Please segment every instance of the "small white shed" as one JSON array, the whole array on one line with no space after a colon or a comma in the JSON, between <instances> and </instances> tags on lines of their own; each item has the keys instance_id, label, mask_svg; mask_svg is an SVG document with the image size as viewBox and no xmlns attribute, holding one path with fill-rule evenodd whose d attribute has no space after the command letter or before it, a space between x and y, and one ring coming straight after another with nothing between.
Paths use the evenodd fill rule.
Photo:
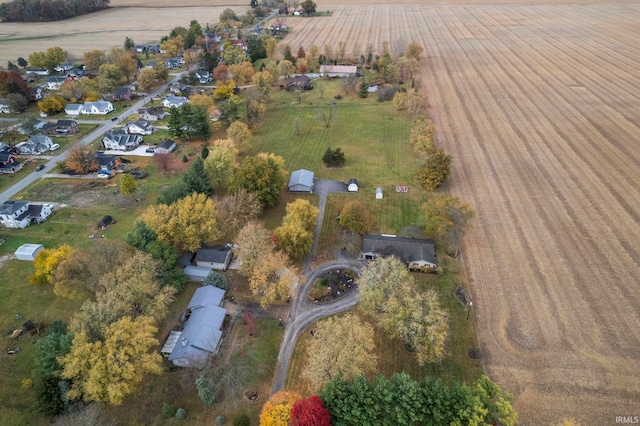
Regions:
<instances>
[{"instance_id":1,"label":"small white shed","mask_svg":"<svg viewBox=\"0 0 640 426\"><path fill-rule=\"evenodd\" d=\"M383 192L381 187L377 187L376 190L376 199L383 199Z\"/></svg>"},{"instance_id":2,"label":"small white shed","mask_svg":"<svg viewBox=\"0 0 640 426\"><path fill-rule=\"evenodd\" d=\"M355 178L351 178L348 182L347 187L348 192L358 192L359 186L358 187L358 182Z\"/></svg>"},{"instance_id":3,"label":"small white shed","mask_svg":"<svg viewBox=\"0 0 640 426\"><path fill-rule=\"evenodd\" d=\"M15 255L18 260L34 261L39 251L43 249L43 246L40 244L25 244L16 249Z\"/></svg>"}]
</instances>

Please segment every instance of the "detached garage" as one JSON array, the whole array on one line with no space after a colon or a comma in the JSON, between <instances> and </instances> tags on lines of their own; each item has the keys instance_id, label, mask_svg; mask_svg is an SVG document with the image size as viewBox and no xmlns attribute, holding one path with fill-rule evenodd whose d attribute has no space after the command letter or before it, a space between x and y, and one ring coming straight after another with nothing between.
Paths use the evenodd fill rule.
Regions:
<instances>
[{"instance_id":1,"label":"detached garage","mask_svg":"<svg viewBox=\"0 0 640 426\"><path fill-rule=\"evenodd\" d=\"M24 244L18 248L18 249L15 253L16 258L19 260L34 261L39 251L43 249L43 246L40 244Z\"/></svg>"},{"instance_id":2,"label":"detached garage","mask_svg":"<svg viewBox=\"0 0 640 426\"><path fill-rule=\"evenodd\" d=\"M301 170L294 171L291 175L289 183L288 188L290 192L304 192L311 193L313 189L314 176L314 172L303 169L299 169Z\"/></svg>"}]
</instances>

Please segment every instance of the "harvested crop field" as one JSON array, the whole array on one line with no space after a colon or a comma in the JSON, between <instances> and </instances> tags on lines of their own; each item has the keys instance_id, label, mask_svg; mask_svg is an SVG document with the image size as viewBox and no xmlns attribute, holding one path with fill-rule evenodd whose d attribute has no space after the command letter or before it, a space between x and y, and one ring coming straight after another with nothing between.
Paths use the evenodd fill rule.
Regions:
<instances>
[{"instance_id":1,"label":"harvested crop field","mask_svg":"<svg viewBox=\"0 0 640 426\"><path fill-rule=\"evenodd\" d=\"M516 395L516 406L523 424L542 425L573 416L583 424L615 424L616 416L640 416L640 289L640 96L640 5L634 4L553 5L381 6L338 7L332 18L290 19L294 29L286 41L293 47L330 44L358 39L362 51L369 40L378 48L383 40L419 41L426 49L421 75L430 97L430 112L437 126L437 144L453 155L453 173L447 189L471 203L477 211L473 230L467 235L462 252L471 289L485 365L491 377Z\"/></svg>"},{"instance_id":2,"label":"harvested crop field","mask_svg":"<svg viewBox=\"0 0 640 426\"><path fill-rule=\"evenodd\" d=\"M139 44L158 43L162 36L167 36L172 29L178 26L188 27L191 20L196 19L204 27L207 23L215 24L223 10L229 7L240 13L249 8L242 6L195 6L168 7L161 5L152 7L114 7L98 12L58 22L32 23L0 23L0 64L6 65L8 61L16 62L18 57L26 58L34 51L43 51L50 47L58 46L71 53L73 61L82 62L84 52L95 49L107 50L115 46L122 47L125 38L129 37ZM113 1L112 6L119 2Z\"/></svg>"}]
</instances>

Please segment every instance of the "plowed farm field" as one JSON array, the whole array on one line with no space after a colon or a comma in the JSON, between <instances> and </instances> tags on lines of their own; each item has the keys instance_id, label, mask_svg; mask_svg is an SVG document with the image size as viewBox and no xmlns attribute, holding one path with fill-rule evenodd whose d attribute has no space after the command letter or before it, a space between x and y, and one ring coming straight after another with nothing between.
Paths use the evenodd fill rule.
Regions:
<instances>
[{"instance_id":1,"label":"plowed farm field","mask_svg":"<svg viewBox=\"0 0 640 426\"><path fill-rule=\"evenodd\" d=\"M437 144L453 155L453 172L447 190L470 202L477 211L474 228L464 240L463 258L470 285L486 370L495 381L514 393L522 424L543 425L571 416L585 425L615 424L617 416L640 416L640 110L640 5L634 4L547 5L347 6L336 9L332 18L289 20L294 29L286 41L294 48L348 42L347 53L359 44L361 52L369 41L377 47L385 40L417 41L425 47L421 76L430 98L430 113L437 126Z\"/></svg>"}]
</instances>

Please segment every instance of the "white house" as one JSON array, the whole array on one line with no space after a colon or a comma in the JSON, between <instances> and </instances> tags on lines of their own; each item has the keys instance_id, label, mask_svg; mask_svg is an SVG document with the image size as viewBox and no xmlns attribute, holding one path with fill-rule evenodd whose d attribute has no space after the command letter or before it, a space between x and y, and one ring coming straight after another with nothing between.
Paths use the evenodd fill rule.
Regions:
<instances>
[{"instance_id":1,"label":"white house","mask_svg":"<svg viewBox=\"0 0 640 426\"><path fill-rule=\"evenodd\" d=\"M74 116L79 116L82 112L83 108L83 104L67 104L65 108L65 112L67 115Z\"/></svg>"},{"instance_id":2,"label":"white house","mask_svg":"<svg viewBox=\"0 0 640 426\"><path fill-rule=\"evenodd\" d=\"M52 213L52 206L49 204L32 204L27 201L9 200L3 203L0 207L0 224L7 228L24 228L33 223L40 223L45 221Z\"/></svg>"},{"instance_id":3,"label":"white house","mask_svg":"<svg viewBox=\"0 0 640 426\"><path fill-rule=\"evenodd\" d=\"M138 147L143 140L140 135L128 134L121 130L110 132L105 132L102 142L105 149L110 150L130 151Z\"/></svg>"},{"instance_id":4,"label":"white house","mask_svg":"<svg viewBox=\"0 0 640 426\"><path fill-rule=\"evenodd\" d=\"M181 96L174 96L170 95L165 98L162 103L163 107L168 108L175 107L177 108L184 104L188 102L188 98Z\"/></svg>"},{"instance_id":5,"label":"white house","mask_svg":"<svg viewBox=\"0 0 640 426\"><path fill-rule=\"evenodd\" d=\"M166 114L162 108L150 107L146 108L140 108L138 111L139 117L148 121L156 121L160 120L164 118Z\"/></svg>"},{"instance_id":6,"label":"white house","mask_svg":"<svg viewBox=\"0 0 640 426\"><path fill-rule=\"evenodd\" d=\"M201 84L205 84L211 82L212 82L213 79L212 74L206 71L197 71L194 76L198 79Z\"/></svg>"},{"instance_id":7,"label":"white house","mask_svg":"<svg viewBox=\"0 0 640 426\"><path fill-rule=\"evenodd\" d=\"M69 63L61 63L61 64L57 66L54 70L57 72L66 72L71 70L74 68L73 64Z\"/></svg>"},{"instance_id":8,"label":"white house","mask_svg":"<svg viewBox=\"0 0 640 426\"><path fill-rule=\"evenodd\" d=\"M108 101L98 101L94 102L88 102L84 104L81 113L84 114L96 114L105 115L114 110L112 103Z\"/></svg>"},{"instance_id":9,"label":"white house","mask_svg":"<svg viewBox=\"0 0 640 426\"><path fill-rule=\"evenodd\" d=\"M48 79L47 84L47 89L52 90L59 90L64 82L66 81L66 77L60 76L53 76Z\"/></svg>"},{"instance_id":10,"label":"white house","mask_svg":"<svg viewBox=\"0 0 640 426\"><path fill-rule=\"evenodd\" d=\"M225 291L213 286L203 286L196 290L187 308L187 319L181 331L172 331L161 351L161 353L176 365L182 367L204 367L210 355L214 354L218 349L223 336L222 325L226 316L226 310L221 307Z\"/></svg>"},{"instance_id":11,"label":"white house","mask_svg":"<svg viewBox=\"0 0 640 426\"><path fill-rule=\"evenodd\" d=\"M52 139L48 136L41 134L30 136L28 140L24 142L17 144L16 148L20 154L25 155L40 155L46 152L50 149L53 144Z\"/></svg>"},{"instance_id":12,"label":"white house","mask_svg":"<svg viewBox=\"0 0 640 426\"><path fill-rule=\"evenodd\" d=\"M355 75L357 72L357 66L352 66L330 65L320 65L320 75L324 77L346 77L350 75Z\"/></svg>"},{"instance_id":13,"label":"white house","mask_svg":"<svg viewBox=\"0 0 640 426\"><path fill-rule=\"evenodd\" d=\"M128 124L126 128L126 132L130 134L143 135L149 135L153 133L153 128L150 121L141 118L133 122Z\"/></svg>"}]
</instances>

